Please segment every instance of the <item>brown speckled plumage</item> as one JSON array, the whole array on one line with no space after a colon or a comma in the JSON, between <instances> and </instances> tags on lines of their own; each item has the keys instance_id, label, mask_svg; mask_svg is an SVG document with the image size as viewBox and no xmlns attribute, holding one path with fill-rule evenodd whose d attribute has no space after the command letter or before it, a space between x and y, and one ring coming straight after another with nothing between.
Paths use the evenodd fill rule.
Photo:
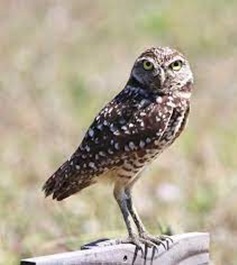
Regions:
<instances>
[{"instance_id":1,"label":"brown speckled plumage","mask_svg":"<svg viewBox=\"0 0 237 265\"><path fill-rule=\"evenodd\" d=\"M105 177L109 178L115 182L115 196L124 215L124 210L120 203L123 199L122 190L129 192L139 173L144 166L156 157L165 149L174 142L183 130L186 123L190 107L190 99L193 81L193 77L188 63L184 56L175 50L166 47L150 48L142 53L135 62L129 79L124 89L110 102L101 110L94 120L78 148L68 161L67 161L48 179L43 188L47 197L52 194L54 199L61 200L99 181ZM137 225L140 237L142 228L137 224L136 219L128 206L128 211ZM130 231L129 222L125 220L128 227L130 238L134 234ZM146 64L153 69L145 69ZM180 70L176 69L181 65Z\"/></svg>"}]
</instances>

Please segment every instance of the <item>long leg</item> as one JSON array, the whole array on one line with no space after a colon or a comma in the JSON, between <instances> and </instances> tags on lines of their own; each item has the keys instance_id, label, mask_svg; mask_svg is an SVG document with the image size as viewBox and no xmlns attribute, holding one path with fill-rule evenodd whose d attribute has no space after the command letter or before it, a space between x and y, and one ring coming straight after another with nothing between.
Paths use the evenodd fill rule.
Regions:
<instances>
[{"instance_id":1,"label":"long leg","mask_svg":"<svg viewBox=\"0 0 237 265\"><path fill-rule=\"evenodd\" d=\"M146 231L145 227L138 214L132 200L131 192L131 188L129 187L128 186L125 190L127 206L128 210L131 215L134 222L138 230L139 235L146 233Z\"/></svg>"},{"instance_id":2,"label":"long leg","mask_svg":"<svg viewBox=\"0 0 237 265\"><path fill-rule=\"evenodd\" d=\"M168 248L169 246L169 240L172 241L169 237L165 236L161 236L157 237L151 235L146 231L145 227L140 218L133 203L132 199L131 192L133 185L135 182L139 177L139 175L135 180L127 185L125 189L126 198L126 202L128 210L138 230L139 237L142 238L147 241L150 241L156 244L161 244L165 247L163 248ZM163 240L165 240L166 241L167 245L164 244Z\"/></svg>"},{"instance_id":3,"label":"long leg","mask_svg":"<svg viewBox=\"0 0 237 265\"><path fill-rule=\"evenodd\" d=\"M135 244L138 248L142 250L142 244L146 244L149 247L156 246L151 240L140 237L136 234L132 224L133 219L135 223L135 221L130 212L128 208L128 198L124 185L118 183L116 184L115 185L114 192L114 196L119 206L123 216L128 232L129 237L125 240L121 240L117 242L122 243L131 243Z\"/></svg>"},{"instance_id":4,"label":"long leg","mask_svg":"<svg viewBox=\"0 0 237 265\"><path fill-rule=\"evenodd\" d=\"M127 194L125 193L124 186L117 184L116 183L114 190L114 196L119 206L123 216L123 218L125 222L128 232L129 236L132 237L135 233L135 232L132 226L132 219L130 213L128 209L127 202Z\"/></svg>"},{"instance_id":5,"label":"long leg","mask_svg":"<svg viewBox=\"0 0 237 265\"><path fill-rule=\"evenodd\" d=\"M129 211L136 226L138 230L139 235L146 233L146 231L145 227L140 218L133 203L132 198L132 193L131 193L133 186L137 180L141 177L141 173L138 173L136 177L131 180L126 186L125 190L127 206Z\"/></svg>"}]
</instances>

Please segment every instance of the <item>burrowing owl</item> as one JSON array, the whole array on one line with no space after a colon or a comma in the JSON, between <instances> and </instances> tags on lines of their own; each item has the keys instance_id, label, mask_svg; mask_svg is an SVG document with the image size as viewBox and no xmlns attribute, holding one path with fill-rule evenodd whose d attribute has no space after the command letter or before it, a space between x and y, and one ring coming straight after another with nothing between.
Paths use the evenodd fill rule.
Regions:
<instances>
[{"instance_id":1,"label":"burrowing owl","mask_svg":"<svg viewBox=\"0 0 237 265\"><path fill-rule=\"evenodd\" d=\"M140 176L139 172L169 146L174 142L184 129L190 109L190 98L193 86L193 75L188 62L182 54L175 50L167 47L149 48L141 54L135 62L128 81L124 89L110 102L104 107L96 117L87 132L82 142L74 153L47 181L43 186L46 196L51 195L58 201L62 200L81 190L106 178L114 181L114 196L120 207L129 235L127 242L133 243L140 247L142 243L153 245L159 243L159 239L148 234L133 205L131 195L131 190L134 184ZM138 235L131 224L132 220L136 224Z\"/></svg>"}]
</instances>

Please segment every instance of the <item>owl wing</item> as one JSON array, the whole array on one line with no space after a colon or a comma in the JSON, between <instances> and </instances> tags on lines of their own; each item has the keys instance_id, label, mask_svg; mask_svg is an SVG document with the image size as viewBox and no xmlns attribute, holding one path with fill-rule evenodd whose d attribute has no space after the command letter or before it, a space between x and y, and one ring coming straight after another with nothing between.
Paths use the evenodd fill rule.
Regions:
<instances>
[{"instance_id":1,"label":"owl wing","mask_svg":"<svg viewBox=\"0 0 237 265\"><path fill-rule=\"evenodd\" d=\"M98 165L101 163L106 167L114 166L114 159L124 156L128 156L135 150L139 150L144 148L153 141L158 140L163 134L168 124L173 111L173 106L167 104L167 97L160 98L155 100L150 98L144 98L144 95L138 95L141 97L132 97L132 99L128 97L122 97L119 95L107 105L105 107L97 116L87 132L81 144L71 158L74 159L79 158L89 163L94 163ZM92 164L91 165L91 169L93 169Z\"/></svg>"},{"instance_id":2,"label":"owl wing","mask_svg":"<svg viewBox=\"0 0 237 265\"><path fill-rule=\"evenodd\" d=\"M173 107L167 105L164 98L162 102L152 101L148 99L143 99L140 101L131 102L130 100L121 101L116 99L111 101L97 116L87 132L81 144L71 158L70 161L80 166L82 174L95 175L99 175L113 167L118 166L122 163L121 158L129 156L136 151L142 150L155 141L159 141L165 130L168 124L173 111Z\"/></svg>"},{"instance_id":3,"label":"owl wing","mask_svg":"<svg viewBox=\"0 0 237 265\"><path fill-rule=\"evenodd\" d=\"M69 160L64 163L47 181L43 187L46 196L53 194L53 198L61 200L82 189L92 184L95 180L94 176L99 176L112 168L120 165L123 163L122 159L134 152L145 148L155 140L159 139L163 134L166 128L172 113L172 107L167 106L164 108L165 102L157 102L144 97L144 95L136 95L131 98L122 92L113 100L102 109L93 122L86 134L81 144Z\"/></svg>"}]
</instances>

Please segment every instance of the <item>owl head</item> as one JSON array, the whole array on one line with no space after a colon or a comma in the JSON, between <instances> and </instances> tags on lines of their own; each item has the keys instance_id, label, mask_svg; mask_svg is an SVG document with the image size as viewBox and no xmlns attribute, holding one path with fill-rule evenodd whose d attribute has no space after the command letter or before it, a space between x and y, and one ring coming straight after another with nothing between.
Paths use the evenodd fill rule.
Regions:
<instances>
[{"instance_id":1,"label":"owl head","mask_svg":"<svg viewBox=\"0 0 237 265\"><path fill-rule=\"evenodd\" d=\"M140 84L142 88L150 90L157 93L168 94L177 92L178 93L182 91L183 87L189 84L193 84L193 75L189 64L186 58L179 52L174 49L167 47L157 47L148 49L139 56L135 62L132 70L130 78L135 80L136 82Z\"/></svg>"}]
</instances>

